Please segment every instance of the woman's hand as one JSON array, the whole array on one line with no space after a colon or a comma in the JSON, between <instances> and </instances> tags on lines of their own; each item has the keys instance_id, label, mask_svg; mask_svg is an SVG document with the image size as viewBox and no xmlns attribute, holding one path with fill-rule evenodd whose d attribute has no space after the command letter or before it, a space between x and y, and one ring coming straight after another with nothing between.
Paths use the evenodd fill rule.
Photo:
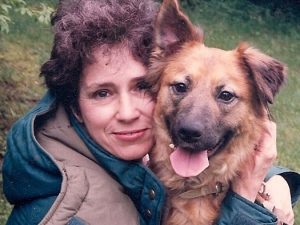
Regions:
<instances>
[{"instance_id":1,"label":"woman's hand","mask_svg":"<svg viewBox=\"0 0 300 225\"><path fill-rule=\"evenodd\" d=\"M266 175L273 162L276 158L277 154L276 141L276 124L271 121L266 121L265 128L266 126L266 130L262 136L260 141L255 148L252 155L252 159L244 165L243 169L239 175L239 177L232 182L232 190L236 193L245 198L253 202L255 201L257 194Z\"/></svg>"},{"instance_id":2,"label":"woman's hand","mask_svg":"<svg viewBox=\"0 0 300 225\"><path fill-rule=\"evenodd\" d=\"M281 224L286 224L290 225L294 224L294 213L292 207L290 191L289 186L285 179L281 176L280 175L276 175L272 177L265 183L265 193L268 193L269 199L264 201L262 199L262 204L276 215Z\"/></svg>"}]
</instances>

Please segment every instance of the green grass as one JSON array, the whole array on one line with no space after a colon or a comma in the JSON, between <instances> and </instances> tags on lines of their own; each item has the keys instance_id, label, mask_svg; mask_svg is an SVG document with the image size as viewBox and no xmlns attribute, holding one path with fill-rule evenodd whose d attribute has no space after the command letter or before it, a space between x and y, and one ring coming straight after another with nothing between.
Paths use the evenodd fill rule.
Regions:
<instances>
[{"instance_id":1,"label":"green grass","mask_svg":"<svg viewBox=\"0 0 300 225\"><path fill-rule=\"evenodd\" d=\"M206 45L226 49L235 48L240 41L246 41L270 55L286 63L289 69L289 76L287 85L281 91L272 109L272 113L276 120L278 128L278 163L300 172L300 153L299 149L300 143L298 136L300 132L300 77L298 73L300 69L300 14L296 15L297 9L287 7L275 10L270 10L270 6L266 7L271 1L263 1L267 4L256 5L246 0L190 0L196 3L194 10L187 10L194 22L199 24L204 28ZM40 64L45 61L49 55L52 38L49 26L39 25L34 19L14 15L14 23L9 34L0 34L0 117L0 162L5 149L5 136L12 123L33 105L40 97L44 90L42 80L38 77ZM10 206L5 200L0 190L0 224L4 224L10 211ZM295 209L296 220L295 224L300 225L300 209L298 205ZM29 0L27 4L35 4L42 1ZM53 4L56 0L42 2Z\"/></svg>"}]
</instances>

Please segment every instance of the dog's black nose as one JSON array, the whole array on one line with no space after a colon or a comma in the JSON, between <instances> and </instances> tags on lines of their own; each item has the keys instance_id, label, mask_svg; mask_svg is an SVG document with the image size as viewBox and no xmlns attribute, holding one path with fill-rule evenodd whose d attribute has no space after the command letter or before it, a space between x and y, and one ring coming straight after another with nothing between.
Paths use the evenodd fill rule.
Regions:
<instances>
[{"instance_id":1,"label":"dog's black nose","mask_svg":"<svg viewBox=\"0 0 300 225\"><path fill-rule=\"evenodd\" d=\"M198 130L190 128L180 128L178 132L178 135L181 140L188 143L193 143L198 141L201 137L201 132L198 131Z\"/></svg>"}]
</instances>

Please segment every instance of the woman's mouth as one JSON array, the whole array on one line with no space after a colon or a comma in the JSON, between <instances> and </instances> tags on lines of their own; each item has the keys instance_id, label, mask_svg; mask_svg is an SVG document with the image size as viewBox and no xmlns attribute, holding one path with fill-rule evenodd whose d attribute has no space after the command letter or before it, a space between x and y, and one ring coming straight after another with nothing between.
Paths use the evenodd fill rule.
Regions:
<instances>
[{"instance_id":1,"label":"woman's mouth","mask_svg":"<svg viewBox=\"0 0 300 225\"><path fill-rule=\"evenodd\" d=\"M135 141L141 138L149 128L145 128L143 129L136 130L124 131L114 132L111 134L115 135L116 138L122 141L125 141L130 142Z\"/></svg>"}]
</instances>

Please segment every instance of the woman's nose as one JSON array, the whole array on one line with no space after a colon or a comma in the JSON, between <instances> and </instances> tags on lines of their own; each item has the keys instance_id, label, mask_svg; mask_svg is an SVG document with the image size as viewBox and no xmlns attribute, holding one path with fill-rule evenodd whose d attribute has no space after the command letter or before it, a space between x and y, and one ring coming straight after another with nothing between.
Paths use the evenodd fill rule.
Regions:
<instances>
[{"instance_id":1,"label":"woman's nose","mask_svg":"<svg viewBox=\"0 0 300 225\"><path fill-rule=\"evenodd\" d=\"M121 95L120 98L118 107L118 111L116 116L118 120L126 121L129 122L134 120L138 118L140 114L140 112L138 108L138 101L136 101L134 97L132 97L128 94L123 94L125 95Z\"/></svg>"}]
</instances>

